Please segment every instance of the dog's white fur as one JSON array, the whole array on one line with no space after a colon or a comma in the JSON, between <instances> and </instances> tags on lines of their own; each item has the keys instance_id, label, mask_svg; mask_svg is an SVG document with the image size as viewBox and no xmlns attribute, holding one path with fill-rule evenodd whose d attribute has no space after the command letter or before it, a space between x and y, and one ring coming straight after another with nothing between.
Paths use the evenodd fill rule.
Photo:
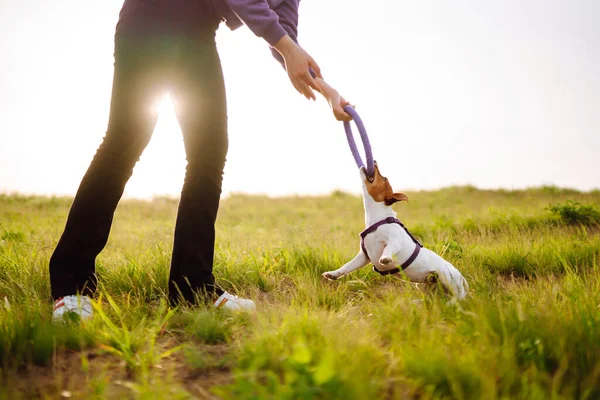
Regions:
<instances>
[{"instance_id":1,"label":"dog's white fur","mask_svg":"<svg viewBox=\"0 0 600 400\"><path fill-rule=\"evenodd\" d=\"M397 267L402 268L400 264L408 259L415 249L415 244L411 238L399 224L384 224L375 231L367 235L363 242L372 261L367 258L360 247L355 258L336 270L323 273L324 278L335 280L371 263L379 270L383 271L390 270ZM401 273L393 275L399 277L403 275L413 282L424 282L432 275L436 275L443 286L453 294L455 300L461 300L465 298L469 289L467 281L453 265L431 250L423 247L413 263ZM396 217L394 210L383 202L376 202L368 192L366 184L367 179L365 171L361 168L360 173L362 184L366 226L368 227L388 217Z\"/></svg>"}]
</instances>

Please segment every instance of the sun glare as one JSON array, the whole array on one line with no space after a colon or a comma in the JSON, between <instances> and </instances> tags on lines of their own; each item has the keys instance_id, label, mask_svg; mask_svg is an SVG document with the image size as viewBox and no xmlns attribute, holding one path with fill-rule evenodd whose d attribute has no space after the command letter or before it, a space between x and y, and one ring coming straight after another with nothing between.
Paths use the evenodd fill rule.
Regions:
<instances>
[{"instance_id":1,"label":"sun glare","mask_svg":"<svg viewBox=\"0 0 600 400\"><path fill-rule=\"evenodd\" d=\"M133 175L127 186L126 192L128 196L148 198L156 195L175 194L180 191L184 175L186 162L182 136L171 99L169 95L165 95L155 103L154 108L158 115L158 120L151 140L136 167Z\"/></svg>"},{"instance_id":2,"label":"sun glare","mask_svg":"<svg viewBox=\"0 0 600 400\"><path fill-rule=\"evenodd\" d=\"M172 112L173 108L173 104L172 103L169 95L165 93L165 95L158 99L155 103L153 107L153 111L158 112L159 116L169 114L167 113Z\"/></svg>"}]
</instances>

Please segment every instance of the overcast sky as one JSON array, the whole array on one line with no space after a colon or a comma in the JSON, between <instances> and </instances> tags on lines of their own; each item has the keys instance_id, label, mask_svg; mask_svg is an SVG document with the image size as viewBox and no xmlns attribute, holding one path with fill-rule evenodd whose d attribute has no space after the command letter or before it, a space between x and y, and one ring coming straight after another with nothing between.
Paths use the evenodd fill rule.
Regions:
<instances>
[{"instance_id":1,"label":"overcast sky","mask_svg":"<svg viewBox=\"0 0 600 400\"><path fill-rule=\"evenodd\" d=\"M600 2L592 0L412 1L302 0L300 10L300 42L321 66L325 78L354 104L365 122L380 168L397 190L429 189L469 183L482 188L518 188L551 184L587 190L600 187ZM106 130L112 78L114 30L122 0L82 1L0 0L0 191L51 194L73 194ZM325 101L309 102L295 92L281 67L270 55L267 44L245 28L232 32L222 25L217 36L228 92L230 146L223 191L272 194L322 194L338 189L359 193L360 184L341 124L334 120ZM181 134L167 102L154 136L126 189L126 196L178 195L183 179L185 160Z\"/></svg>"}]
</instances>

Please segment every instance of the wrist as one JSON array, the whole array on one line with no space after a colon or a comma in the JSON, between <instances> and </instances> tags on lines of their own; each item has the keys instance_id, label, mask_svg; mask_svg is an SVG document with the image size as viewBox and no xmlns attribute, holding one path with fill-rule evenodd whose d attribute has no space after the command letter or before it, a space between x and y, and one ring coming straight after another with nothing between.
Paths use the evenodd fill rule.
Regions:
<instances>
[{"instance_id":1,"label":"wrist","mask_svg":"<svg viewBox=\"0 0 600 400\"><path fill-rule=\"evenodd\" d=\"M320 92L328 101L337 94L337 91L328 84L322 79L317 77L315 80L318 86L319 86L321 90Z\"/></svg>"},{"instance_id":2,"label":"wrist","mask_svg":"<svg viewBox=\"0 0 600 400\"><path fill-rule=\"evenodd\" d=\"M296 43L292 40L290 36L286 34L280 40L275 43L273 47L285 58L285 56L295 49L296 45Z\"/></svg>"}]
</instances>

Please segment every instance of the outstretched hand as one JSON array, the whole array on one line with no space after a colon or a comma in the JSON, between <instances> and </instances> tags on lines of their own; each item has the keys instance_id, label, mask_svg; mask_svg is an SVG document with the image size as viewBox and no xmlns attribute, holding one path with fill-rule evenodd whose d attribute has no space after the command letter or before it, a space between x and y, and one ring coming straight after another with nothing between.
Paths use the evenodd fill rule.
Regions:
<instances>
[{"instance_id":1,"label":"outstretched hand","mask_svg":"<svg viewBox=\"0 0 600 400\"><path fill-rule=\"evenodd\" d=\"M351 104L343 98L335 89L334 92L327 99L331 108L332 108L335 118L339 121L351 121L352 117L343 109L347 105Z\"/></svg>"}]
</instances>

